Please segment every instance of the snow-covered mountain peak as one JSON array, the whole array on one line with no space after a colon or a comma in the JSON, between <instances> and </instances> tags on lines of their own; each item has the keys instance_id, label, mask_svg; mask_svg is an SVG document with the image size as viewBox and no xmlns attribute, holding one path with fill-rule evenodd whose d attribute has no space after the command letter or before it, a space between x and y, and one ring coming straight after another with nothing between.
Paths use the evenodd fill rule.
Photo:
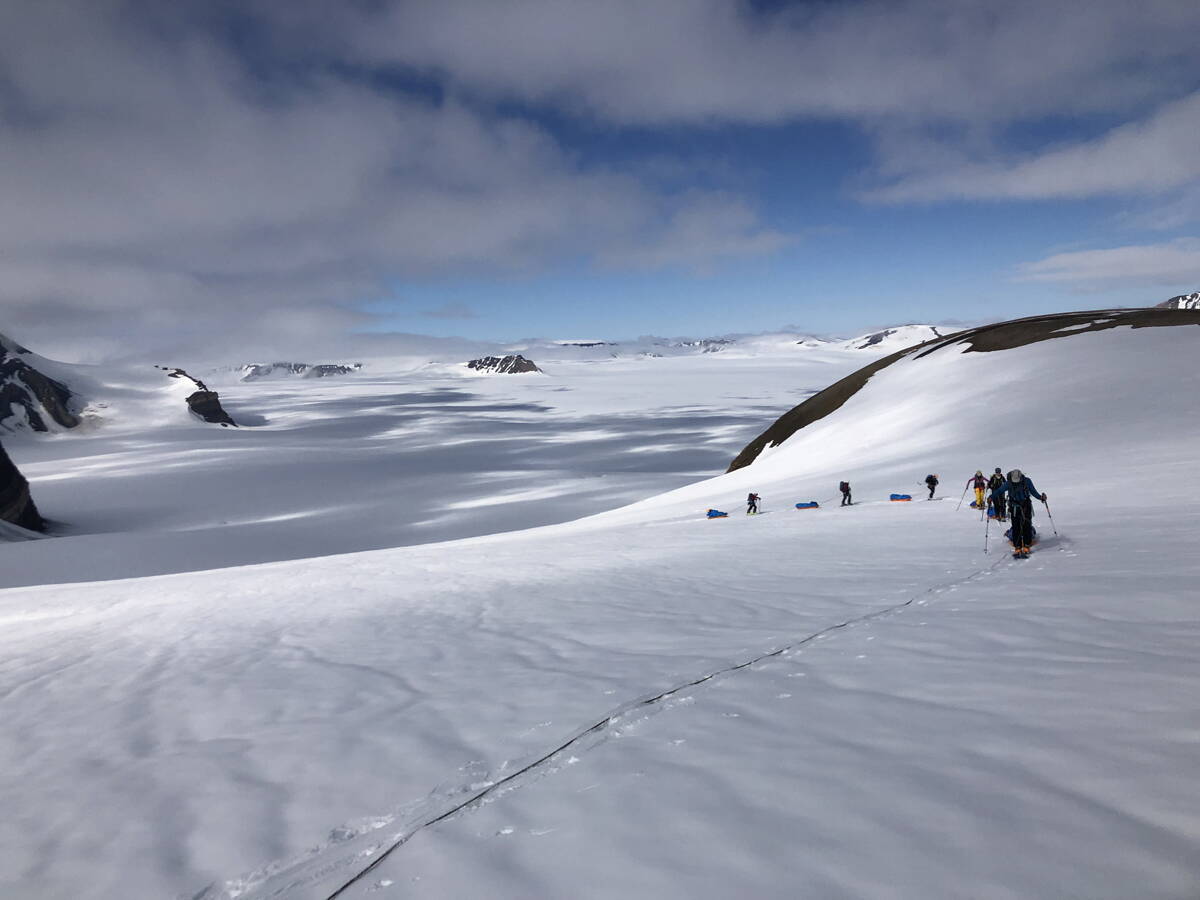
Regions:
<instances>
[{"instance_id":1,"label":"snow-covered mountain peak","mask_svg":"<svg viewBox=\"0 0 1200 900\"><path fill-rule=\"evenodd\" d=\"M1200 291L1173 297L1159 304L1156 308L1175 309L1200 309Z\"/></svg>"},{"instance_id":2,"label":"snow-covered mountain peak","mask_svg":"<svg viewBox=\"0 0 1200 900\"><path fill-rule=\"evenodd\" d=\"M921 324L905 324L858 336L837 345L846 349L863 350L870 350L874 352L892 352L943 336L947 332L931 325Z\"/></svg>"}]
</instances>

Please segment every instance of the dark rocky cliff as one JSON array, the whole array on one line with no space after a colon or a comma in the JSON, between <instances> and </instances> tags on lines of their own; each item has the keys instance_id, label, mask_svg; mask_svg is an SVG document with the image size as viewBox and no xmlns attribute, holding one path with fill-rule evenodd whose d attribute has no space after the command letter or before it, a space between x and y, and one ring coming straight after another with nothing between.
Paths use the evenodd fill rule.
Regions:
<instances>
[{"instance_id":1,"label":"dark rocky cliff","mask_svg":"<svg viewBox=\"0 0 1200 900\"><path fill-rule=\"evenodd\" d=\"M27 481L21 474L9 457L4 447L0 444L0 519L34 531L44 531L44 523L32 499Z\"/></svg>"}]
</instances>

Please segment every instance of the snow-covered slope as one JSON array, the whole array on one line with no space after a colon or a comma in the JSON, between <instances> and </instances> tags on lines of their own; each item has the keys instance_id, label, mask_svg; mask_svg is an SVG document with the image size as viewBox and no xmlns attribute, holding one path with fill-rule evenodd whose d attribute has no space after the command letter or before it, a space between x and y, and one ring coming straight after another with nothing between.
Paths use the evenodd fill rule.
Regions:
<instances>
[{"instance_id":1,"label":"snow-covered slope","mask_svg":"<svg viewBox=\"0 0 1200 900\"><path fill-rule=\"evenodd\" d=\"M1200 785L1194 777L1200 668L1192 510L1177 495L1197 468L1200 375L1190 363L1200 343L1197 325L1092 331L985 354L957 345L888 366L835 410L740 470L580 522L442 544L132 581L0 591L0 803L0 895L48 898L173 896L326 898L347 884L343 897L968 897L1186 898L1200 884ZM1023 468L1049 496L1055 519L1037 518L1044 540L1030 561L1013 561L975 513L955 507L959 481L991 465ZM928 470L942 472L947 501L891 504L890 491L915 491ZM749 489L764 495L766 515L705 521L706 507L737 508ZM853 482L856 506L795 512L794 500L831 500L841 477Z\"/></svg>"},{"instance_id":2,"label":"snow-covered slope","mask_svg":"<svg viewBox=\"0 0 1200 900\"><path fill-rule=\"evenodd\" d=\"M798 430L832 413L886 368L907 361L922 360L936 353L955 351L989 353L1010 350L1036 342L1058 340L1085 332L1123 327L1139 328L1190 325L1196 320L1190 311L1163 312L1134 308L1073 312L1036 316L966 329L915 345L905 342L900 350L862 368L811 397L784 415L745 448L733 461L730 470L749 465L766 449L777 447ZM887 346L886 340L875 346Z\"/></svg>"},{"instance_id":3,"label":"snow-covered slope","mask_svg":"<svg viewBox=\"0 0 1200 900\"><path fill-rule=\"evenodd\" d=\"M916 345L948 333L945 329L941 330L931 325L915 324L907 324L863 335L842 342L838 345L847 349L870 350L877 352L890 353Z\"/></svg>"}]
</instances>

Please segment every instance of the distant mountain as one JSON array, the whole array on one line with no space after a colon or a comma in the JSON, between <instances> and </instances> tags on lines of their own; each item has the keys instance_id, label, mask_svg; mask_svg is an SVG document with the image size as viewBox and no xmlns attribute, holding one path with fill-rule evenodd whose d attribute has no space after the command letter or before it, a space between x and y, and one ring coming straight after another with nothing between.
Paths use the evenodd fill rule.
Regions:
<instances>
[{"instance_id":1,"label":"distant mountain","mask_svg":"<svg viewBox=\"0 0 1200 900\"><path fill-rule=\"evenodd\" d=\"M542 371L534 362L519 354L512 354L501 357L488 356L472 360L466 364L469 369L488 374L520 374L538 372Z\"/></svg>"},{"instance_id":2,"label":"distant mountain","mask_svg":"<svg viewBox=\"0 0 1200 900\"><path fill-rule=\"evenodd\" d=\"M316 364L279 361L267 364L247 364L238 368L244 373L241 380L246 381L285 377L296 377L317 378L350 374L363 368L361 362L352 365L338 364Z\"/></svg>"},{"instance_id":3,"label":"distant mountain","mask_svg":"<svg viewBox=\"0 0 1200 900\"><path fill-rule=\"evenodd\" d=\"M1158 304L1156 308L1173 309L1200 309L1200 292L1177 296Z\"/></svg>"},{"instance_id":4,"label":"distant mountain","mask_svg":"<svg viewBox=\"0 0 1200 900\"><path fill-rule=\"evenodd\" d=\"M673 343L672 346L682 348L693 348L698 349L703 353L710 353L719 352L725 349L729 346L737 343L735 339L721 338L710 338L690 341L681 341Z\"/></svg>"},{"instance_id":5,"label":"distant mountain","mask_svg":"<svg viewBox=\"0 0 1200 900\"><path fill-rule=\"evenodd\" d=\"M47 433L55 426L68 429L77 426L80 421L77 412L81 405L66 383L48 374L47 370L58 368L51 361L46 360L4 335L0 333L0 430L30 430Z\"/></svg>"},{"instance_id":6,"label":"distant mountain","mask_svg":"<svg viewBox=\"0 0 1200 900\"><path fill-rule=\"evenodd\" d=\"M919 324L908 324L857 337L840 344L843 348L861 350L894 350L901 349L943 336L935 326Z\"/></svg>"},{"instance_id":7,"label":"distant mountain","mask_svg":"<svg viewBox=\"0 0 1200 900\"><path fill-rule=\"evenodd\" d=\"M30 493L28 483L13 463L4 448L0 444L0 521L7 522L32 531L40 531L44 529L44 523L35 506Z\"/></svg>"},{"instance_id":8,"label":"distant mountain","mask_svg":"<svg viewBox=\"0 0 1200 900\"><path fill-rule=\"evenodd\" d=\"M797 349L802 351L847 350L886 354L944 336L946 331L929 324L905 324L869 333L847 340L825 338L794 331L756 334L739 334L701 338L667 338L648 336L626 341L578 340L533 340L509 346L505 352L520 352L551 361L618 358L653 359L701 354L727 353L736 356L748 356L786 352Z\"/></svg>"}]
</instances>

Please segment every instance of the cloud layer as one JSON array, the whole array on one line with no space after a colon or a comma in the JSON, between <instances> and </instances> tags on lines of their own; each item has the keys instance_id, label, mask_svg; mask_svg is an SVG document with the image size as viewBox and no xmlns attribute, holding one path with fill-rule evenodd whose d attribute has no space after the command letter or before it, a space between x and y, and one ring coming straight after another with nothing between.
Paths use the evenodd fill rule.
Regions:
<instances>
[{"instance_id":1,"label":"cloud layer","mask_svg":"<svg viewBox=\"0 0 1200 900\"><path fill-rule=\"evenodd\" d=\"M1058 253L1024 266L1020 275L1024 280L1062 284L1085 290L1096 290L1128 284L1149 284L1188 290L1200 283L1200 239L1181 238L1170 242Z\"/></svg>"},{"instance_id":2,"label":"cloud layer","mask_svg":"<svg viewBox=\"0 0 1200 900\"><path fill-rule=\"evenodd\" d=\"M793 4L769 13L737 0L437 2L184 2L49 0L0 6L0 303L3 327L46 350L85 347L92 356L127 349L295 352L371 321L362 302L390 295L396 281L443 273L536 272L568 259L610 271L711 270L728 260L784 252L798 237L766 222L760 203L735 181L699 189L658 174L690 165L657 155L616 168L580 154L553 124L566 120L576 132L670 133L682 144L693 130L783 125L816 120L850 122L872 138L878 155L864 195L884 202L1079 197L1115 194L1196 196L1200 173L1194 146L1200 115L1192 41L1200 26L1200 4L1162 0L1127 3L948 0ZM1089 134L1050 146L1024 146L1012 136L1030 123L1056 118L1089 124ZM1173 200L1172 215L1187 218L1196 205Z\"/></svg>"}]
</instances>

